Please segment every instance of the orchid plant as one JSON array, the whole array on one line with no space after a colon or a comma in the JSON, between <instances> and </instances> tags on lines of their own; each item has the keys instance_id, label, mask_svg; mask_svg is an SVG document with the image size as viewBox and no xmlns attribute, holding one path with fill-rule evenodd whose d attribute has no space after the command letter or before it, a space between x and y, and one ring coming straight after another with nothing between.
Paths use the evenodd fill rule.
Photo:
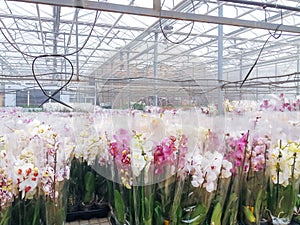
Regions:
<instances>
[{"instance_id":1,"label":"orchid plant","mask_svg":"<svg viewBox=\"0 0 300 225\"><path fill-rule=\"evenodd\" d=\"M299 180L299 165L300 161L299 158L300 146L298 142L291 141L285 142L279 140L278 144L273 148L270 151L269 159L267 163L267 168L269 176L269 180L267 186L267 210L271 219L274 224L289 224L292 218L293 212L296 202L296 197L298 192Z\"/></svg>"},{"instance_id":2,"label":"orchid plant","mask_svg":"<svg viewBox=\"0 0 300 225\"><path fill-rule=\"evenodd\" d=\"M107 178L108 193L114 216L120 224L160 225L165 224L177 225L192 224L244 224L251 225L258 224L263 220L271 221L275 224L282 224L290 222L296 199L297 189L300 176L299 141L296 134L299 129L296 115L292 116L288 115L273 118L269 113L252 113L256 109L252 101L248 108L243 106L244 102L232 102L226 101L227 113L235 112L241 121L248 120L252 116L267 117L265 123L261 123L259 128L249 127L237 124L232 120L233 125L223 133L220 124L213 125L214 113L204 113L199 110L201 126L196 123L196 118L190 111L158 109L124 111L116 110L110 112L98 110L94 114L78 113L39 113L38 119L32 114L23 112L19 109L0 114L0 119L3 123L0 135L0 204L1 208L0 225L9 224L25 224L25 221L34 224L54 218L49 224L60 224L65 214L63 203L63 191L70 175L70 162L78 162L77 166L82 165L95 171L90 170L73 184L82 183L82 197L85 205L100 199L95 197L96 175L102 175ZM261 107L260 111L268 111L274 109L277 113L297 111L298 102L290 102L281 94L276 101L270 101ZM73 175L79 171L84 172L73 168ZM21 216L11 218L12 214ZM76 189L70 189L71 194ZM282 126L278 126L279 120Z\"/></svg>"},{"instance_id":3,"label":"orchid plant","mask_svg":"<svg viewBox=\"0 0 300 225\"><path fill-rule=\"evenodd\" d=\"M9 121L4 125L8 128L7 134L1 137L1 174L2 184L2 188L1 209L6 206L8 202L12 203L8 205L9 213L2 216L3 224L39 224L42 220L47 224L61 224L65 217L65 209L63 199L62 200L65 181L69 178L69 173L68 160L71 153L73 151L74 145L69 139L56 132L52 126L40 121L36 119L28 118L13 117L13 121ZM5 199L4 194L7 196Z\"/></svg>"}]
</instances>

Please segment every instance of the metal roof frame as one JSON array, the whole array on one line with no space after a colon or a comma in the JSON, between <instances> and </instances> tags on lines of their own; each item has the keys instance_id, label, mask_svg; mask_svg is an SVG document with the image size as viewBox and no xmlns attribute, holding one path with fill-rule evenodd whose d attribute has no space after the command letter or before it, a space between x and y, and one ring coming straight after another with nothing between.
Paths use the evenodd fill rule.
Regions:
<instances>
[{"instance_id":1,"label":"metal roof frame","mask_svg":"<svg viewBox=\"0 0 300 225\"><path fill-rule=\"evenodd\" d=\"M217 87L220 53L220 35L218 35L218 27L223 26L227 29L222 34L222 67L223 73L236 74L235 81L241 79L242 73L249 68L269 35L268 31L284 32L279 40L271 39L264 48L265 55L263 55L258 66L272 68L271 64L294 63L298 73L300 69L299 54L300 39L298 35L300 31L300 26L297 20L300 15L300 11L297 2L290 0L286 0L287 4L280 4L274 0L243 1L239 0L193 0L194 11L190 1L176 1L176 5L160 8L161 2L157 0L153 0L153 8L144 7L136 3L140 0L127 0L122 4L117 4L110 0L105 1L67 0L0 0L6 3L0 7L0 26L14 46L35 55L62 54L78 50L87 38L90 38L83 50L69 57L76 67L76 81L88 81L96 78L98 87L102 87L106 79L121 77L124 81L124 85L128 85L128 80L143 73L145 77L154 76L157 71L159 79L182 80L182 74L175 71L183 71L187 79L193 78L199 80L214 78ZM9 75L20 75L20 83L30 81L31 67L31 58L16 51L0 33L0 61L2 65L2 78L9 80ZM160 22L167 25L181 23L180 27L173 30L171 35L178 39L188 35L188 40L178 45L170 43L163 37ZM54 73L69 71L65 62L54 59L48 59L53 61ZM16 4L29 4L31 12L18 13L13 9ZM218 10L222 7L233 11L232 15L218 16ZM89 35L89 31L93 25L93 20L96 11L102 12L94 27L94 31ZM189 33L190 21L195 22L195 28ZM44 7L52 6L53 11L45 13ZM197 68L203 66L203 71L192 70L193 66ZM132 22L137 18L145 24ZM129 23L124 18L128 19L129 15L133 19ZM34 37L39 41L33 41L28 37ZM167 73L164 68L173 68ZM47 71L50 67L39 67ZM263 17L268 15L267 22ZM271 52L275 56L266 55ZM270 72L270 76L278 75ZM46 81L52 77L44 77ZM74 82L74 87L79 83ZM57 83L61 83L62 77ZM146 22L148 17L150 22Z\"/></svg>"}]
</instances>

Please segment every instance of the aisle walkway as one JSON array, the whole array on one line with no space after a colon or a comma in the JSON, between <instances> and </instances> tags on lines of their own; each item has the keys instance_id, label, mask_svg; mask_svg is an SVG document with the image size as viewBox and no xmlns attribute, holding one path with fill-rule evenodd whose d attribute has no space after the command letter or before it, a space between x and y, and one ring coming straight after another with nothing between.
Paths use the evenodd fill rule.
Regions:
<instances>
[{"instance_id":1,"label":"aisle walkway","mask_svg":"<svg viewBox=\"0 0 300 225\"><path fill-rule=\"evenodd\" d=\"M85 220L77 221L67 222L66 225L111 225L111 224L107 218L93 218L95 219Z\"/></svg>"}]
</instances>

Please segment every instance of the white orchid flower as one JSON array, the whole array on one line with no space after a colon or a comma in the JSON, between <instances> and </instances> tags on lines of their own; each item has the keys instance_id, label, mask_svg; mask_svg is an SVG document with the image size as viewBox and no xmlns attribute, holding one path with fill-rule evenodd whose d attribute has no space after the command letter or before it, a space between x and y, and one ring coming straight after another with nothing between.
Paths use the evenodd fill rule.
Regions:
<instances>
[{"instance_id":1,"label":"white orchid flower","mask_svg":"<svg viewBox=\"0 0 300 225\"><path fill-rule=\"evenodd\" d=\"M135 136L131 141L130 147L131 153L131 166L132 172L135 177L138 177L144 169L146 170L150 167L150 163L153 159L152 151L152 147L153 145L151 141L146 141L142 140L141 136L135 135Z\"/></svg>"},{"instance_id":2,"label":"white orchid flower","mask_svg":"<svg viewBox=\"0 0 300 225\"><path fill-rule=\"evenodd\" d=\"M18 189L22 194L22 198L27 197L33 196L33 195L36 191L36 189L38 185L39 179L38 174L39 176L38 169L31 163L25 163L21 161L17 161L17 162L14 167L14 183L18 185Z\"/></svg>"}]
</instances>

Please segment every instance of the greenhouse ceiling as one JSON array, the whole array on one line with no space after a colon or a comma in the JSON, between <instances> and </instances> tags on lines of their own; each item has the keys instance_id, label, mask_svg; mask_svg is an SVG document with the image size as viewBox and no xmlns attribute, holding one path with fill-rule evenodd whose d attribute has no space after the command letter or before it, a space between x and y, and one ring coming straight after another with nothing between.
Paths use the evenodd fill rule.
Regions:
<instances>
[{"instance_id":1,"label":"greenhouse ceiling","mask_svg":"<svg viewBox=\"0 0 300 225\"><path fill-rule=\"evenodd\" d=\"M103 85L112 80L127 82L139 78L161 79L173 82L195 80L199 83L206 81L205 86L199 87L203 92L208 88L214 89L228 83L239 86L250 70L254 75L249 73L249 82L254 85L254 80L259 78L276 81L283 75L285 81L291 79L298 82L300 43L300 2L296 0L189 0L101 0L97 1L75 0L0 0L0 62L1 68L0 77L3 83L21 84L26 88L37 85L37 80L40 85L62 85L67 83L70 90L84 80L89 82L85 85L89 87L95 83ZM295 74L292 78L286 78L285 74Z\"/></svg>"}]
</instances>

